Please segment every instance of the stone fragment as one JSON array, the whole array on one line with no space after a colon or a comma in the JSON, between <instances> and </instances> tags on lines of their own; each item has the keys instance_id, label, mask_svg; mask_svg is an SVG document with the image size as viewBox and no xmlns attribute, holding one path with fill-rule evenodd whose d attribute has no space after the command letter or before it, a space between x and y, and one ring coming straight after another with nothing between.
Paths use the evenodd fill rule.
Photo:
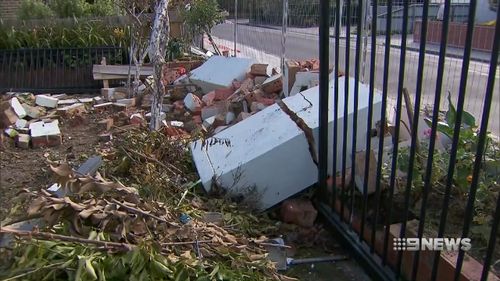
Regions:
<instances>
[{"instance_id":1,"label":"stone fragment","mask_svg":"<svg viewBox=\"0 0 500 281\"><path fill-rule=\"evenodd\" d=\"M282 221L286 223L291 223L299 226L308 228L313 226L316 219L318 213L312 204L310 200L304 199L288 199L283 202L280 209L280 213Z\"/></svg>"},{"instance_id":2,"label":"stone fragment","mask_svg":"<svg viewBox=\"0 0 500 281\"><path fill-rule=\"evenodd\" d=\"M279 74L275 75L274 75L267 79L266 80L262 85L262 89L265 93L270 94L280 92L282 89L282 76Z\"/></svg>"},{"instance_id":3,"label":"stone fragment","mask_svg":"<svg viewBox=\"0 0 500 281\"><path fill-rule=\"evenodd\" d=\"M251 74L257 76L268 76L269 74L269 69L268 64L253 64L251 67L250 75Z\"/></svg>"},{"instance_id":4,"label":"stone fragment","mask_svg":"<svg viewBox=\"0 0 500 281\"><path fill-rule=\"evenodd\" d=\"M31 139L30 135L26 134L19 134L17 137L17 146L21 148L27 149L29 148L30 140Z\"/></svg>"},{"instance_id":5,"label":"stone fragment","mask_svg":"<svg viewBox=\"0 0 500 281\"><path fill-rule=\"evenodd\" d=\"M59 100L56 98L44 95L37 95L35 101L37 105L50 108L56 108L58 104Z\"/></svg>"},{"instance_id":6,"label":"stone fragment","mask_svg":"<svg viewBox=\"0 0 500 281\"><path fill-rule=\"evenodd\" d=\"M26 117L27 114L25 110L19 101L16 97L13 97L10 101L11 106L15 113L17 114L18 118L22 118Z\"/></svg>"}]
</instances>

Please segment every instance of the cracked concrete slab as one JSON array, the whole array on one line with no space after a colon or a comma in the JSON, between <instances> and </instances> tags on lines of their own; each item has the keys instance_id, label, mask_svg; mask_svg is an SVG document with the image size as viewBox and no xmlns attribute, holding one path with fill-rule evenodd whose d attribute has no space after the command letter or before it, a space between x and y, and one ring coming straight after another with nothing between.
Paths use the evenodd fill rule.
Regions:
<instances>
[{"instance_id":1,"label":"cracked concrete slab","mask_svg":"<svg viewBox=\"0 0 500 281\"><path fill-rule=\"evenodd\" d=\"M222 187L235 194L242 194L247 199L255 203L257 208L266 209L314 184L317 180L317 168L316 164L319 130L318 126L319 94L318 86L294 96L284 99L280 105L274 104L217 134L213 137L215 145L202 145L202 141L197 141L191 144L193 158L204 187L208 192L211 188L214 179ZM339 110L338 123L338 153L335 159L339 170L341 162L343 118L348 118L348 152L352 144L352 118L354 110L353 90L351 92L348 104L349 111L344 114L344 84L346 80L343 76L339 81L339 100L337 106ZM357 151L363 150L366 141L369 88L360 84L357 130ZM372 128L380 116L381 106L381 95L376 93L374 99L374 117ZM333 83L330 84L329 127L333 129ZM330 151L329 160L330 172L334 158ZM354 79L349 79L350 89L354 89ZM329 129L329 140L332 144L333 130ZM205 143L212 143L209 139Z\"/></svg>"}]
</instances>

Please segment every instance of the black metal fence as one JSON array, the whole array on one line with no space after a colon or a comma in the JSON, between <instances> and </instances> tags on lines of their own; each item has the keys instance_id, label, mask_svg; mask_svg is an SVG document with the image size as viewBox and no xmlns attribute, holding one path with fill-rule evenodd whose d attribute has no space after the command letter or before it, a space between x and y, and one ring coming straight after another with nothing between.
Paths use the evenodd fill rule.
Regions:
<instances>
[{"instance_id":1,"label":"black metal fence","mask_svg":"<svg viewBox=\"0 0 500 281\"><path fill-rule=\"evenodd\" d=\"M427 41L421 40L416 63L407 61L407 32L402 33L400 50L390 49L391 33L386 32L384 53L370 52L369 81L367 85L360 84L362 32L359 28L351 33L351 22L346 22L347 47L341 54L338 43L330 47L329 14L330 0L321 0L319 38L320 58L319 165L320 209L364 264L374 273L373 278L383 280L498 280L499 273L500 247L496 247L500 217L500 150L497 137L490 134L488 124L500 115L491 111L492 103L499 99L496 81L500 46L500 9L496 10L495 38L492 49L484 92L471 92L467 87L470 66L477 0L471 0L468 8L467 31L463 52L458 93L446 93L443 88L446 65L450 63L447 57L447 36L441 38L433 96L433 107L425 112L421 105L425 84L430 82L424 76L424 66L429 56L426 52ZM465 98L470 95L484 95L479 113L471 114L464 110ZM443 34L448 35L451 1L446 0L441 30ZM426 38L427 24L429 20L429 0L423 1L422 38ZM339 60L347 61L343 73L352 73L349 68L354 68L353 84L345 81L349 78L340 77ZM408 30L409 6L406 0L402 8L402 30ZM397 91L393 117L389 117L390 108L387 93L391 91ZM416 70L416 85L408 85L406 69L413 66ZM334 73L333 84L329 81L330 48L333 48ZM340 14L336 10L335 42L340 42ZM377 48L377 32L372 32L369 39L372 51ZM376 73L377 55L383 57L383 72ZM375 89L375 75L383 75L382 88ZM396 74L399 83L391 90L389 78ZM388 17L383 30L392 30L392 17ZM377 15L377 1L372 1L371 14ZM390 64L398 64L399 72L389 72ZM358 18L357 26L361 26L362 10L357 8ZM387 1L387 13L392 14L392 1ZM371 23L373 30L377 30L377 20L374 16ZM344 1L348 12L352 7L349 1ZM442 108L442 103L447 100L447 108ZM349 43L356 46L352 52ZM368 98L368 104L359 98ZM407 88L415 90L409 95ZM400 56L390 56L396 51ZM337 7L341 0L334 0Z\"/></svg>"},{"instance_id":2,"label":"black metal fence","mask_svg":"<svg viewBox=\"0 0 500 281\"><path fill-rule=\"evenodd\" d=\"M65 48L43 49L32 49L0 50L0 92L7 91L59 92L72 92L93 91L102 88L102 82L93 80L92 68L93 64L100 64L104 56L107 64L125 64L129 62L127 50L120 47L102 47L94 48Z\"/></svg>"}]
</instances>

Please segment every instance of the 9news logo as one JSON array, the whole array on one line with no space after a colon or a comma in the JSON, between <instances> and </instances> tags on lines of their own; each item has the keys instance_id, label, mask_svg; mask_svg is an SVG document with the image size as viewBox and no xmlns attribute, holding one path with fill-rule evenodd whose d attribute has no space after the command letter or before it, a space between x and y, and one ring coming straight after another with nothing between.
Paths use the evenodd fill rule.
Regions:
<instances>
[{"instance_id":1,"label":"9news logo","mask_svg":"<svg viewBox=\"0 0 500 281\"><path fill-rule=\"evenodd\" d=\"M471 239L469 238L408 238L393 238L393 249L396 251L418 251L422 250L439 251L458 251L460 250L467 251L471 249Z\"/></svg>"}]
</instances>

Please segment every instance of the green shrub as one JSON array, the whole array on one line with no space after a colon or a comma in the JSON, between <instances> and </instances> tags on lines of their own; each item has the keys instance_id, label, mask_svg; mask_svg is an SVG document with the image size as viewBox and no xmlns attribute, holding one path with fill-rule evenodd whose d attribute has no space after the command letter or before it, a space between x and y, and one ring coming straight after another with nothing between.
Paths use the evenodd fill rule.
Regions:
<instances>
[{"instance_id":1,"label":"green shrub","mask_svg":"<svg viewBox=\"0 0 500 281\"><path fill-rule=\"evenodd\" d=\"M54 13L45 3L40 0L23 0L21 3L18 14L19 18L23 20L36 19L41 19L53 17Z\"/></svg>"},{"instance_id":2,"label":"green shrub","mask_svg":"<svg viewBox=\"0 0 500 281\"><path fill-rule=\"evenodd\" d=\"M74 48L85 47L116 46L128 46L128 42L129 36L126 28L114 26L100 22L82 22L76 21L71 24L49 24L44 26L30 27L21 26L21 27L0 26L0 38L4 38L0 42L0 49L37 48L65 48L70 47Z\"/></svg>"},{"instance_id":3,"label":"green shrub","mask_svg":"<svg viewBox=\"0 0 500 281\"><path fill-rule=\"evenodd\" d=\"M93 4L88 5L88 9L87 13L92 16L106 16L115 15L119 14L119 12L116 5L114 0L95 0Z\"/></svg>"},{"instance_id":4,"label":"green shrub","mask_svg":"<svg viewBox=\"0 0 500 281\"><path fill-rule=\"evenodd\" d=\"M84 0L49 0L49 7L55 12L58 17L66 18L67 17L80 17L87 16L91 5Z\"/></svg>"}]
</instances>

